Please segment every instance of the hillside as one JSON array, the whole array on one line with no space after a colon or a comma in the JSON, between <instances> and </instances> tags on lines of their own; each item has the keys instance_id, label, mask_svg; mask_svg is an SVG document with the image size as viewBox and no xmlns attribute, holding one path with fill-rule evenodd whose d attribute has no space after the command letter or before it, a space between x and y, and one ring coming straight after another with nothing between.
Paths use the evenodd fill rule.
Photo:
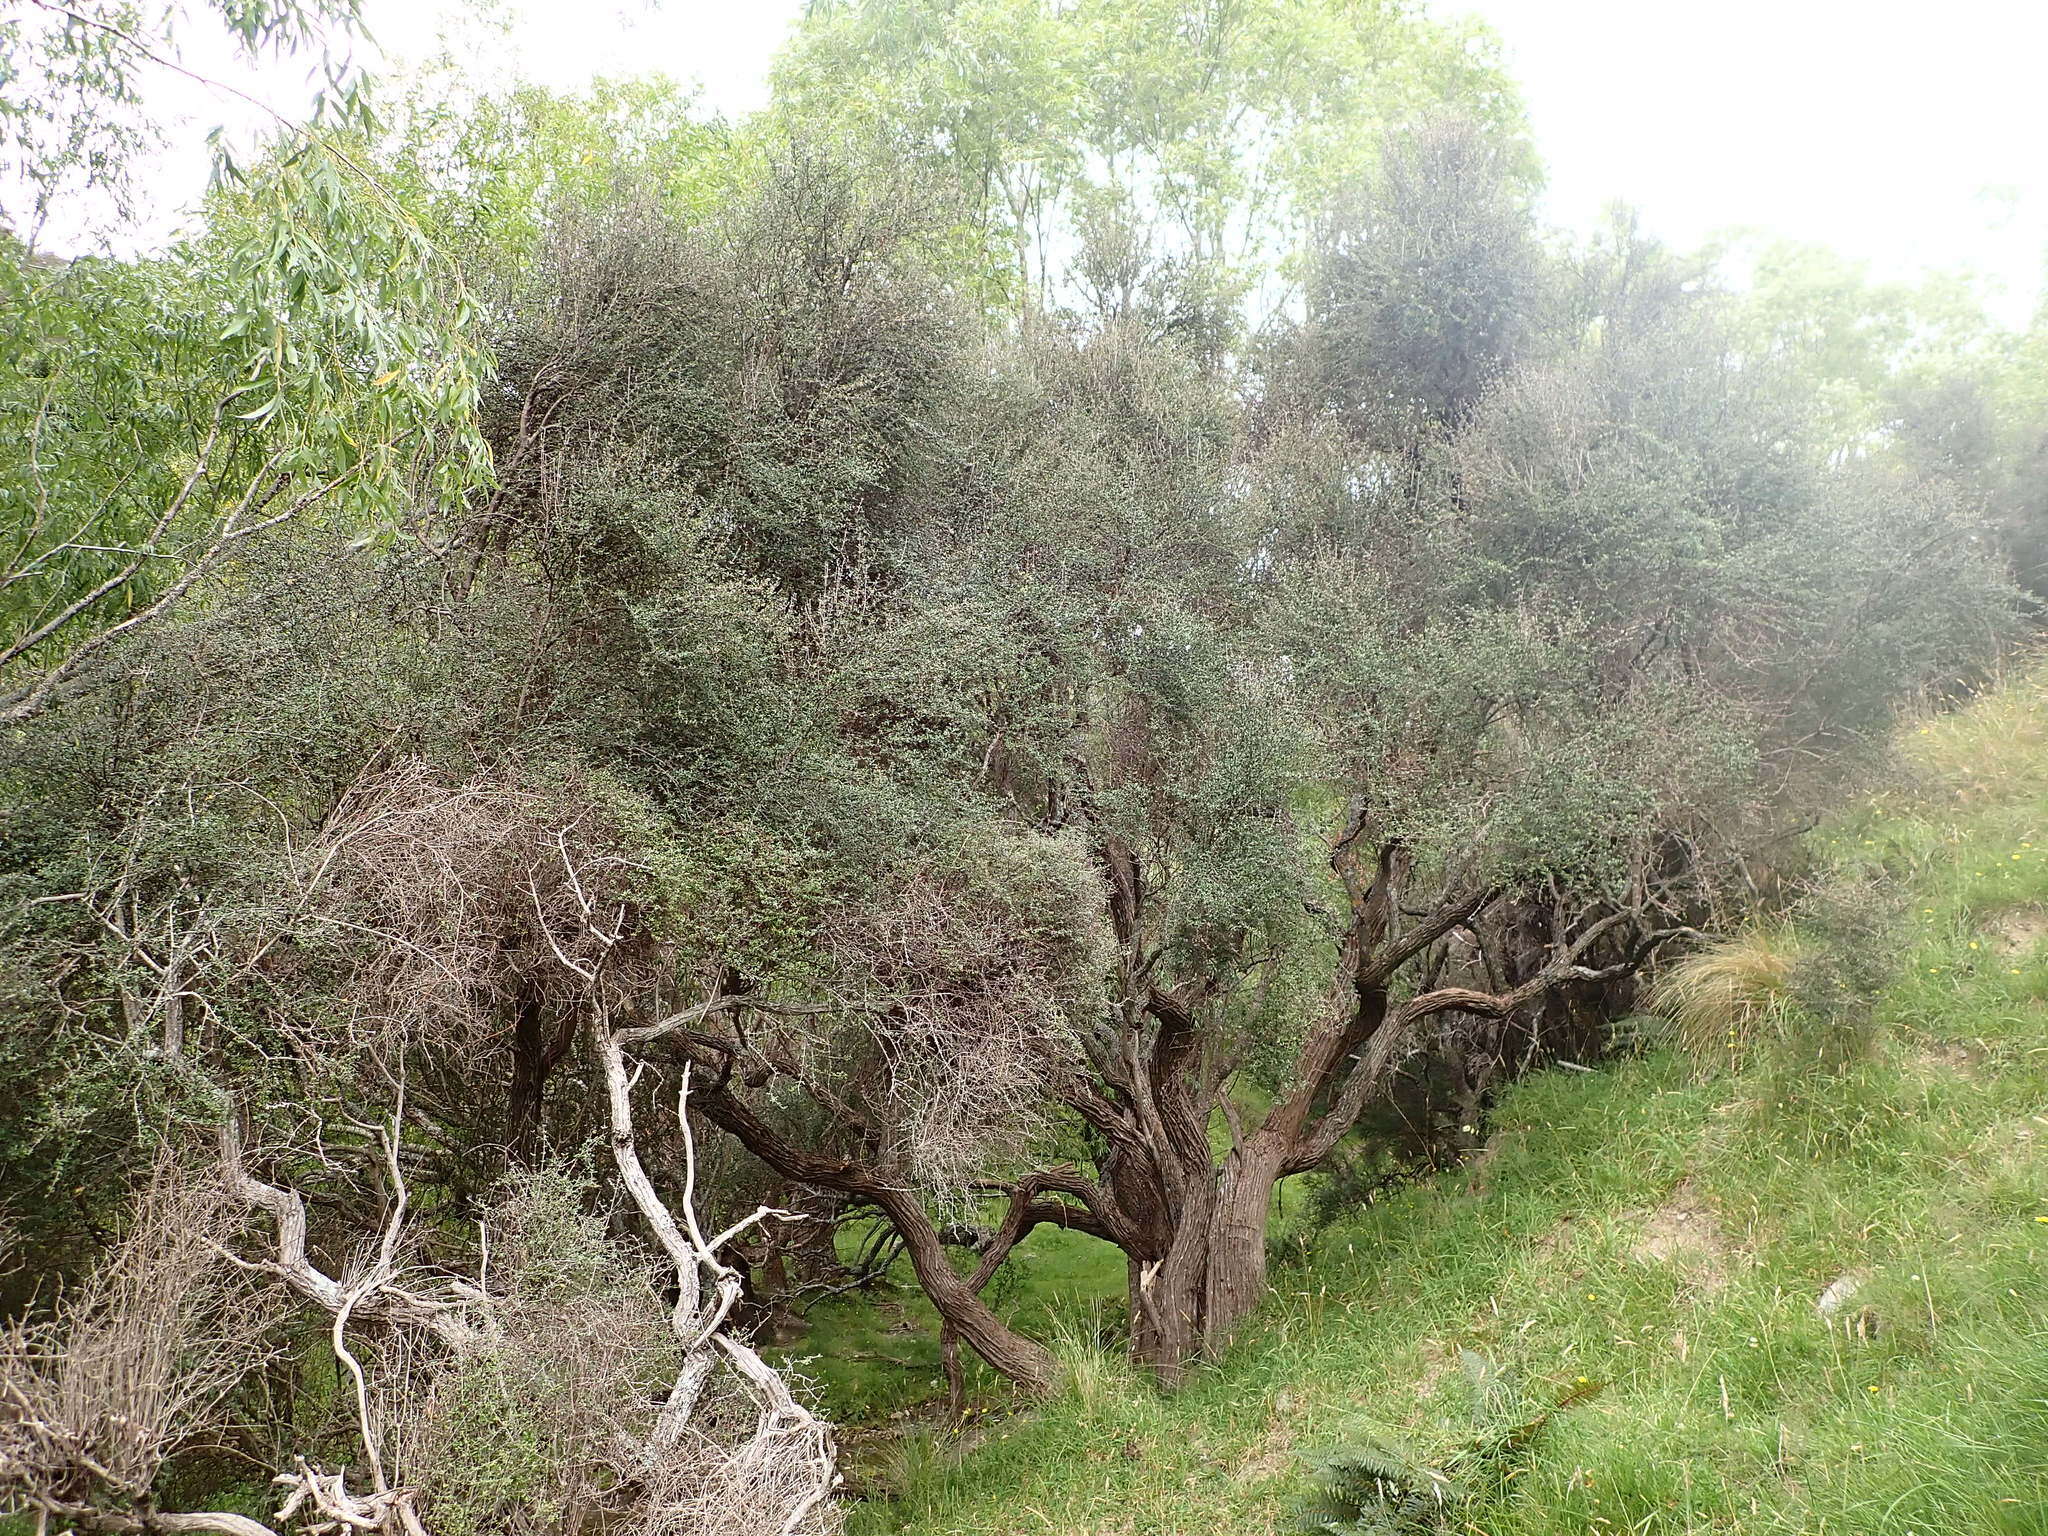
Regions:
<instances>
[{"instance_id":1,"label":"hillside","mask_svg":"<svg viewBox=\"0 0 2048 1536\"><path fill-rule=\"evenodd\" d=\"M1945 1536L2048 1532L2048 959L2048 679L2037 672L1955 715L1905 729L1899 783L1812 834L1814 851L1843 880L1867 875L1910 898L1868 1034L1832 1052L1769 995L1788 951L1830 941L1799 929L1737 940L1718 956L1724 970L1747 968L1754 1010L1726 1012L1728 1035L1685 1051L1662 1045L1595 1076L1554 1070L1519 1086L1497 1112L1485 1152L1467 1170L1407 1189L1300 1243L1268 1306L1223 1364L1178 1397L1163 1398L1099 1354L1070 1347L1066 1389L1053 1405L963 1434L912 1438L893 1460L894 1495L865 1503L854 1529L934 1535L975 1532L1255 1533L1285 1529L1309 1481L1304 1458L1366 1433L1438 1457L1471 1436L1472 1398L1461 1351L1517 1372L1539 1406L1586 1382L1606 1389L1549 1420L1499 1494L1419 1528L1486 1534L1706 1532ZM1071 1268L1043 1257L1037 1288Z\"/></svg>"}]
</instances>

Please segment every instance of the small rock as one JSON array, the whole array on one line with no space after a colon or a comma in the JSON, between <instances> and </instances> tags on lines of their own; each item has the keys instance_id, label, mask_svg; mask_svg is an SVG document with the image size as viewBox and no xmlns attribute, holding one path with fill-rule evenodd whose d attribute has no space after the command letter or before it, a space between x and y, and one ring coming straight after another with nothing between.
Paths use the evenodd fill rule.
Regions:
<instances>
[{"instance_id":1,"label":"small rock","mask_svg":"<svg viewBox=\"0 0 2048 1536\"><path fill-rule=\"evenodd\" d=\"M1860 1291L1863 1282L1860 1276L1852 1272L1839 1277L1826 1288L1817 1300L1816 1311L1823 1317L1833 1317L1845 1303Z\"/></svg>"}]
</instances>

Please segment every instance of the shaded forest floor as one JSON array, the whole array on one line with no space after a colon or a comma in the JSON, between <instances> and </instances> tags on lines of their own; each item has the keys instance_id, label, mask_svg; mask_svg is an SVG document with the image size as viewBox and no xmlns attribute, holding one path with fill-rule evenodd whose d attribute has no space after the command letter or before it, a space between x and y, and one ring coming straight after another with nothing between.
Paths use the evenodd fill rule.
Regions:
<instances>
[{"instance_id":1,"label":"shaded forest floor","mask_svg":"<svg viewBox=\"0 0 2048 1536\"><path fill-rule=\"evenodd\" d=\"M1488 1535L1691 1532L1960 1536L2048 1531L2048 680L2037 672L1956 715L1904 731L1900 782L1811 834L1816 858L1838 872L1874 874L1902 908L1893 977L1847 1061L1827 1062L1811 1031L1767 1023L1687 1053L1654 1047L1602 1074L1545 1073L1518 1086L1496 1112L1485 1152L1468 1168L1402 1189L1315 1232L1295 1223L1280 1244L1273 1299L1223 1363L1170 1399L1135 1378L1096 1335L1121 1304L1121 1266L1084 1238L1042 1231L1022 1253L1003 1305L1061 1343L1067 1383L1052 1404L1013 1413L984 1385L985 1412L961 1431L946 1426L930 1315L907 1289L879 1309L858 1298L822 1307L799 1356L848 1430L859 1532L1260 1533L1287 1529L1310 1478L1306 1457L1366 1433L1437 1456L1472 1433L1467 1353L1517 1373L1536 1399L1554 1400L1582 1381L1608 1383L1598 1397L1553 1417L1500 1493L1417 1528Z\"/></svg>"}]
</instances>

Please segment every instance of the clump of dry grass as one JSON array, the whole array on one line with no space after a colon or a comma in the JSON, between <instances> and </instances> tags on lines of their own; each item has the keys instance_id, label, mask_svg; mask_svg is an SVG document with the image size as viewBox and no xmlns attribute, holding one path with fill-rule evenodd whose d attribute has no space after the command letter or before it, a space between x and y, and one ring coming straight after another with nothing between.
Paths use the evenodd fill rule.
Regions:
<instances>
[{"instance_id":1,"label":"clump of dry grass","mask_svg":"<svg viewBox=\"0 0 2048 1536\"><path fill-rule=\"evenodd\" d=\"M1789 1003L1791 985L1802 947L1790 927L1760 924L1689 954L1661 973L1652 994L1652 1007L1672 1022L1679 1047L1703 1062L1744 1048L1781 1020Z\"/></svg>"}]
</instances>

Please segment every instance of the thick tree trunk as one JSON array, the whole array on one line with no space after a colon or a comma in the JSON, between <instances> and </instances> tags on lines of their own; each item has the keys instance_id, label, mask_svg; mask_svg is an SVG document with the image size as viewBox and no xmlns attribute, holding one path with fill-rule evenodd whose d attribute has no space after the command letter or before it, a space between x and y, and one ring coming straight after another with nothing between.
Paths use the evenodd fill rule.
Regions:
<instances>
[{"instance_id":1,"label":"thick tree trunk","mask_svg":"<svg viewBox=\"0 0 2048 1536\"><path fill-rule=\"evenodd\" d=\"M574 1017L565 1018L551 1026L545 1010L537 998L522 997L516 1007L511 1043L511 1073L507 1093L504 1127L505 1144L514 1161L524 1166L535 1162L541 1151L542 1110L547 1083L573 1041Z\"/></svg>"},{"instance_id":2,"label":"thick tree trunk","mask_svg":"<svg viewBox=\"0 0 2048 1536\"><path fill-rule=\"evenodd\" d=\"M1435 1018L1449 1014L1510 1021L1560 987L1625 974L1642 958L1640 947L1609 968L1581 962L1628 914L1618 911L1563 932L1529 936L1527 960L1472 979L1484 985L1444 983L1442 957L1459 943L1487 955L1471 929L1503 896L1498 886L1442 893L1418 920L1401 902L1413 860L1397 839L1373 837L1356 816L1331 857L1352 906L1328 1000L1299 1043L1286 1087L1249 1128L1228 1086L1243 1064L1243 1050L1216 1016L1229 989L1217 975L1196 975L1170 987L1152 979L1158 955L1145 939L1143 880L1135 857L1113 837L1097 846L1123 960L1115 1012L1082 1040L1083 1056L1060 1066L1058 1093L1101 1141L1097 1178L1062 1168L1036 1172L1010 1186L1011 1214L971 1279L950 1265L939 1229L884 1156L868 1163L794 1146L735 1091L730 1079L741 1053L724 1042L694 1036L684 1049L702 1071L701 1110L785 1178L878 1206L905 1243L920 1282L946 1325L946 1342L963 1337L998 1372L1033 1389L1050 1385L1054 1363L1045 1348L1013 1331L980 1300L979 1290L1030 1225L1051 1220L1106 1239L1126 1255L1132 1357L1172 1388L1200 1361L1215 1358L1268 1291L1266 1245L1270 1204L1281 1177L1319 1167ZM750 1006L736 993L680 1015L649 1033ZM1219 1165L1210 1135L1218 1113L1231 1123L1232 1149ZM1395 978L1414 965L1421 985L1396 999Z\"/></svg>"},{"instance_id":3,"label":"thick tree trunk","mask_svg":"<svg viewBox=\"0 0 2048 1536\"><path fill-rule=\"evenodd\" d=\"M1132 1256L1127 1265L1133 1358L1169 1389L1182 1383L1193 1366L1220 1356L1238 1325L1261 1304L1268 1291L1266 1241L1272 1192L1280 1174L1279 1160L1268 1148L1259 1155L1233 1155L1214 1179L1213 1187L1173 1235L1166 1257L1154 1263Z\"/></svg>"},{"instance_id":4,"label":"thick tree trunk","mask_svg":"<svg viewBox=\"0 0 2048 1536\"><path fill-rule=\"evenodd\" d=\"M1279 1157L1263 1152L1257 1155L1233 1154L1225 1165L1211 1222L1203 1341L1204 1353L1212 1359L1221 1353L1238 1324L1262 1303L1267 1293L1267 1233L1273 1191L1280 1175Z\"/></svg>"},{"instance_id":5,"label":"thick tree trunk","mask_svg":"<svg viewBox=\"0 0 2048 1536\"><path fill-rule=\"evenodd\" d=\"M1132 1262L1132 1360L1148 1369L1163 1387L1177 1387L1203 1355L1203 1328L1209 1253L1206 1224L1182 1229L1165 1259L1154 1263Z\"/></svg>"}]
</instances>

